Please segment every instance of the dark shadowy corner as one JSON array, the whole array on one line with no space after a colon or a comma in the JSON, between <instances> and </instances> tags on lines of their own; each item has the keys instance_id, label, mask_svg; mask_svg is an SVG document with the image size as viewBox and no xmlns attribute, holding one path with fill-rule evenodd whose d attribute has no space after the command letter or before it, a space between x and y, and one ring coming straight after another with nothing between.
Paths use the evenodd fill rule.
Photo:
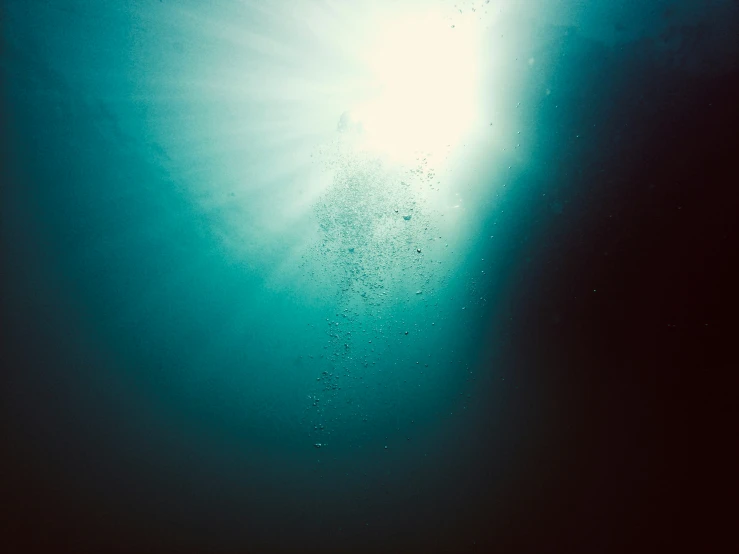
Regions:
<instances>
[{"instance_id":1,"label":"dark shadowy corner","mask_svg":"<svg viewBox=\"0 0 739 554\"><path fill-rule=\"evenodd\" d=\"M540 447L527 452L519 446L520 470L508 493L510 523L500 530L492 524L484 542L488 552L662 552L713 549L732 535L730 482L733 438L735 434L735 376L739 363L736 345L739 269L739 72L698 74L650 63L648 42L624 53L604 70L593 68L589 100L581 108L567 107L572 118L563 127L597 128L584 146L564 141L553 165L553 192L568 200L563 211L542 203L543 214L510 270L507 312L516 317L506 327L494 327L491 342L503 331L510 337L506 354L495 363L516 367L520 381L554 404L535 426ZM508 408L510 419L523 427L530 403ZM474 525L484 527L485 516Z\"/></svg>"}]
</instances>

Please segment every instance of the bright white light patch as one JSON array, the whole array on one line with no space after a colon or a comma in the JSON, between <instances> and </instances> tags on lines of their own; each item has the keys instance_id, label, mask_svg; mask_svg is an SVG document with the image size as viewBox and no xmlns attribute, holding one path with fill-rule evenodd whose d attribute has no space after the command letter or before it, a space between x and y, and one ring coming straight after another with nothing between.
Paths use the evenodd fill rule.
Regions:
<instances>
[{"instance_id":1,"label":"bright white light patch","mask_svg":"<svg viewBox=\"0 0 739 554\"><path fill-rule=\"evenodd\" d=\"M475 25L455 25L454 29L449 22L434 14L425 14L401 20L383 22L375 39L369 42L365 60L373 75L376 94L372 100L352 112L361 125L364 147L389 156L399 161L409 161L416 152L435 153L449 146L454 147L470 127L478 111L478 37Z\"/></svg>"}]
</instances>

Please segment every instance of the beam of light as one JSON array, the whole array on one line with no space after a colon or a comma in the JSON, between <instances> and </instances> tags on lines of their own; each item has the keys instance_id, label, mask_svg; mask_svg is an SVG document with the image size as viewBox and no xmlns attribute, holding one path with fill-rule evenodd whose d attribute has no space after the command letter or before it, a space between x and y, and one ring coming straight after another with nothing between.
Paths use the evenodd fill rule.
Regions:
<instances>
[{"instance_id":1,"label":"beam of light","mask_svg":"<svg viewBox=\"0 0 739 554\"><path fill-rule=\"evenodd\" d=\"M471 126L479 111L478 88L478 68L479 38L474 25L451 24L437 13L420 11L379 24L375 36L367 41L363 58L373 77L374 96L351 113L362 131L362 147L400 162L409 162L417 152L437 154L447 147L455 147Z\"/></svg>"},{"instance_id":2,"label":"beam of light","mask_svg":"<svg viewBox=\"0 0 739 554\"><path fill-rule=\"evenodd\" d=\"M142 30L125 55L137 64L128 64L132 94L145 108L144 118L120 117L121 121L143 121L145 132L167 154L162 167L205 216L210 229L233 256L288 282L299 279L295 273L302 251L319 238L314 219L315 207L334 184L336 170L344 168L355 153L362 159L381 159L395 176L419 167L418 157L428 159L420 186L405 177L418 201L428 202L436 211L460 202L448 198L458 186L456 174L446 168L454 163L461 165L458 154L468 152L481 123L490 134L483 99L485 31L493 16L483 8L474 13L462 3L463 15L448 2L409 0L394 2L360 1L349 5L321 0L312 2L226 3L205 11L193 2L165 3L155 9L136 8L135 18ZM442 221L452 223L449 212Z\"/></svg>"}]
</instances>

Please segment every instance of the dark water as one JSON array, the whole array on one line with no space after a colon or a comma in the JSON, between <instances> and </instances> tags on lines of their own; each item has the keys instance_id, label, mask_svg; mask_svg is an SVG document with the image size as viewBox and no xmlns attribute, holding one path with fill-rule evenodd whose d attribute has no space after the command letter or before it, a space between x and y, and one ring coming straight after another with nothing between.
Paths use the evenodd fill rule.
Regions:
<instances>
[{"instance_id":1,"label":"dark water","mask_svg":"<svg viewBox=\"0 0 739 554\"><path fill-rule=\"evenodd\" d=\"M2 89L2 320L3 540L9 552L604 552L672 552L691 531L679 522L696 504L713 507L714 472L697 471L699 460L712 459L716 429L698 423L705 403L723 420L722 376L739 366L731 341L735 334L737 245L739 89L737 3L560 3L459 3L459 8L479 10L484 28L478 129L446 166L430 158L397 165L345 149L344 93L355 72L344 23L360 17L349 9L318 3L275 5L220 2L45 2L8 2L0 8ZM463 32L452 3L439 3L442 13ZM331 14L323 35L311 12Z\"/></svg>"}]
</instances>

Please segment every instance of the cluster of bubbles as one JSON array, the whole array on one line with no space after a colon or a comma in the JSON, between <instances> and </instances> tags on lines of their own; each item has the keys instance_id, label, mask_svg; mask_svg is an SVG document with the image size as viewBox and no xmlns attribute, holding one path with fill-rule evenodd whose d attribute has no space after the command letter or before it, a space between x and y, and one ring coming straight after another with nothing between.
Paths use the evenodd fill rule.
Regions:
<instances>
[{"instance_id":1,"label":"cluster of bubbles","mask_svg":"<svg viewBox=\"0 0 739 554\"><path fill-rule=\"evenodd\" d=\"M480 21L491 12L491 4L490 0L474 0L465 2L460 0L453 1L453 10L449 18L451 28L456 28L457 16L471 16Z\"/></svg>"},{"instance_id":2,"label":"cluster of bubbles","mask_svg":"<svg viewBox=\"0 0 739 554\"><path fill-rule=\"evenodd\" d=\"M382 398L367 396L388 388L380 376L392 364L400 371L410 370L421 376L431 360L410 359L402 354L414 349L408 344L415 338L427 340L441 318L435 296L448 278L444 257L445 243L435 222L439 220L428 193L440 184L427 156L420 154L414 167L397 167L339 143L333 152L319 159L333 175L332 183L314 206L315 222L319 230L318 239L303 257L301 265L305 278L330 284L334 313L323 323L325 340L315 366L320 373L316 377L314 390L308 395L304 421L317 449L327 446L332 429L337 425L353 425L373 417L365 403L382 404ZM407 313L423 313L413 324L405 321Z\"/></svg>"}]
</instances>

